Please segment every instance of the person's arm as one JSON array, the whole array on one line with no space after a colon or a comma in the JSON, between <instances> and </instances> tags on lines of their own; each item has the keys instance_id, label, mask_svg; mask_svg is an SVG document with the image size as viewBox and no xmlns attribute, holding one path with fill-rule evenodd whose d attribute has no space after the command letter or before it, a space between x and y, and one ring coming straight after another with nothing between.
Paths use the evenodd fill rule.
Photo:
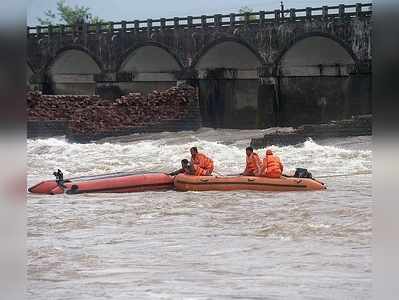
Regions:
<instances>
[{"instance_id":1,"label":"person's arm","mask_svg":"<svg viewBox=\"0 0 399 300\"><path fill-rule=\"evenodd\" d=\"M266 157L263 161L261 168L261 170L260 174L262 175L266 174L267 170L267 159Z\"/></svg>"},{"instance_id":2,"label":"person's arm","mask_svg":"<svg viewBox=\"0 0 399 300\"><path fill-rule=\"evenodd\" d=\"M248 172L248 164L246 164L246 166L243 172L239 174L242 176L246 176L246 175Z\"/></svg>"},{"instance_id":3,"label":"person's arm","mask_svg":"<svg viewBox=\"0 0 399 300\"><path fill-rule=\"evenodd\" d=\"M180 169L173 172L167 174L169 175L172 176L175 176L179 174L184 172L184 170L182 169Z\"/></svg>"},{"instance_id":4,"label":"person's arm","mask_svg":"<svg viewBox=\"0 0 399 300\"><path fill-rule=\"evenodd\" d=\"M189 174L191 175L195 175L196 173L196 171L194 165L190 165L189 168Z\"/></svg>"},{"instance_id":5,"label":"person's arm","mask_svg":"<svg viewBox=\"0 0 399 300\"><path fill-rule=\"evenodd\" d=\"M250 176L253 172L249 169L249 165L247 162L244 172L240 175L245 176Z\"/></svg>"}]
</instances>

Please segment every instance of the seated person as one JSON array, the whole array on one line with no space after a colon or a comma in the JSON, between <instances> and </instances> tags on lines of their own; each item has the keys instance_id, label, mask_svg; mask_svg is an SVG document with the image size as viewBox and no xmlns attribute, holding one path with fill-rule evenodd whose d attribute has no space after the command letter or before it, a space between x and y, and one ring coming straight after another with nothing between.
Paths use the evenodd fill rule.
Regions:
<instances>
[{"instance_id":1,"label":"seated person","mask_svg":"<svg viewBox=\"0 0 399 300\"><path fill-rule=\"evenodd\" d=\"M257 153L254 153L252 147L247 147L246 150L246 167L243 173L239 175L246 176L260 176L260 174L262 170L262 163Z\"/></svg>"},{"instance_id":2,"label":"seated person","mask_svg":"<svg viewBox=\"0 0 399 300\"><path fill-rule=\"evenodd\" d=\"M263 161L263 168L261 174L262 177L279 178L282 174L283 170L283 166L278 156L274 155L272 151L268 149L266 152L266 155Z\"/></svg>"},{"instance_id":3,"label":"seated person","mask_svg":"<svg viewBox=\"0 0 399 300\"><path fill-rule=\"evenodd\" d=\"M192 147L190 150L191 156L191 167L193 168L195 177L196 176L210 176L212 173L214 168L213 161L205 155L201 153L198 153L198 151L196 147Z\"/></svg>"}]
</instances>

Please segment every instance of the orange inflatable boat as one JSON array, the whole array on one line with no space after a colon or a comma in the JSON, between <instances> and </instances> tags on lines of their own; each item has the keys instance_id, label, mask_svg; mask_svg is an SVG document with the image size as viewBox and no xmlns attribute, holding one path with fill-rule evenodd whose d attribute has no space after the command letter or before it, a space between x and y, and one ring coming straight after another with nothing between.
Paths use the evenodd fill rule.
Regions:
<instances>
[{"instance_id":1,"label":"orange inflatable boat","mask_svg":"<svg viewBox=\"0 0 399 300\"><path fill-rule=\"evenodd\" d=\"M232 177L224 176L192 176L180 174L174 178L174 184L177 190L182 191L226 191L243 190L266 191L297 191L318 190L322 190L326 189L325 184L314 179L306 178L283 177L279 178L254 177L244 176L236 176Z\"/></svg>"},{"instance_id":2,"label":"orange inflatable boat","mask_svg":"<svg viewBox=\"0 0 399 300\"><path fill-rule=\"evenodd\" d=\"M62 185L55 180L49 180L41 182L34 186L28 189L29 192L39 194L48 194L52 195L65 193L69 194L92 193L118 193L137 192L163 190L174 189L173 182L174 177L161 173L157 173L143 174L139 175L130 173L122 173L105 174L103 175L77 177L63 180Z\"/></svg>"}]
</instances>

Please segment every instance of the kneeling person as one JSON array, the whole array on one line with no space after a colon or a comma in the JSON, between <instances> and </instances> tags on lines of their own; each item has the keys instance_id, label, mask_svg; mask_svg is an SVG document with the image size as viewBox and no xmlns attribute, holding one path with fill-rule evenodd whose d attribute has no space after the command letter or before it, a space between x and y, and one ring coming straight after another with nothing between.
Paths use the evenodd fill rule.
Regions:
<instances>
[{"instance_id":1,"label":"kneeling person","mask_svg":"<svg viewBox=\"0 0 399 300\"><path fill-rule=\"evenodd\" d=\"M263 161L263 168L261 176L263 177L278 178L282 175L283 170L283 166L278 156L274 155L272 151L267 149L266 154L266 155Z\"/></svg>"},{"instance_id":2,"label":"kneeling person","mask_svg":"<svg viewBox=\"0 0 399 300\"><path fill-rule=\"evenodd\" d=\"M190 150L191 156L191 167L193 168L195 177L196 176L210 176L212 173L214 168L213 161L205 155L201 153L198 153L198 149L196 147L192 147Z\"/></svg>"},{"instance_id":3,"label":"kneeling person","mask_svg":"<svg viewBox=\"0 0 399 300\"><path fill-rule=\"evenodd\" d=\"M253 148L251 147L247 147L246 150L246 167L243 173L239 174L245 176L259 176L261 175L262 167L262 163L257 153L253 152Z\"/></svg>"}]
</instances>

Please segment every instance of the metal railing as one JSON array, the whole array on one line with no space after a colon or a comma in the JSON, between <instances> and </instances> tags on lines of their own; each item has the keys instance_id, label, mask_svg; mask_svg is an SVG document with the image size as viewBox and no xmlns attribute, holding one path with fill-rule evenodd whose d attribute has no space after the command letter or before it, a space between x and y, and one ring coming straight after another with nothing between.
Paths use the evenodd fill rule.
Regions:
<instances>
[{"instance_id":1,"label":"metal railing","mask_svg":"<svg viewBox=\"0 0 399 300\"><path fill-rule=\"evenodd\" d=\"M370 16L372 12L372 4L358 3L351 5L324 6L315 8L309 7L302 9L291 9L268 11L263 11L238 14L234 13L228 14L223 14L181 17L140 20L102 23L94 24L86 24L86 23L70 25L45 26L27 27L27 34L30 36L37 36L57 34L66 35L73 35L83 32L87 34L110 33L123 33L132 32L136 33L144 31L175 29L183 29L228 26L254 25L260 25L268 23L283 22L292 22L317 19L326 20L340 18L344 19L363 16Z\"/></svg>"}]
</instances>

